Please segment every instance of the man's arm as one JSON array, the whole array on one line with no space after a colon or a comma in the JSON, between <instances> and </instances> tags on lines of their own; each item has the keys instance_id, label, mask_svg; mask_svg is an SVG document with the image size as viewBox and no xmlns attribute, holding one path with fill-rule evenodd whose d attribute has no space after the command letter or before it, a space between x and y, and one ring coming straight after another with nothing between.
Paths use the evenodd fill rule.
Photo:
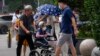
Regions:
<instances>
[{"instance_id":1,"label":"man's arm","mask_svg":"<svg viewBox=\"0 0 100 56\"><path fill-rule=\"evenodd\" d=\"M20 20L20 27L27 33L29 33L29 30L25 28L24 24L23 26L23 21Z\"/></svg>"},{"instance_id":2,"label":"man's arm","mask_svg":"<svg viewBox=\"0 0 100 56\"><path fill-rule=\"evenodd\" d=\"M49 16L47 15L43 15L45 16L40 16L38 22L42 21L45 17Z\"/></svg>"}]
</instances>

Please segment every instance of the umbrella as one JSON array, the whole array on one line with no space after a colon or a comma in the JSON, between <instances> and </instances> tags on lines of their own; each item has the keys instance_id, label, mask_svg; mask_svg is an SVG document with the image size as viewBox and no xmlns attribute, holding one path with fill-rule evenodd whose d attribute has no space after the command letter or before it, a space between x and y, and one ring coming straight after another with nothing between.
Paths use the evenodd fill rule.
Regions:
<instances>
[{"instance_id":1,"label":"umbrella","mask_svg":"<svg viewBox=\"0 0 100 56\"><path fill-rule=\"evenodd\" d=\"M41 16L44 15L38 12L34 15L34 20L37 21L39 19L37 18Z\"/></svg>"},{"instance_id":2,"label":"umbrella","mask_svg":"<svg viewBox=\"0 0 100 56\"><path fill-rule=\"evenodd\" d=\"M41 6L37 8L37 12L38 12L45 15L50 15L57 16L61 14L61 10L56 6L49 4L44 4L46 5L41 5Z\"/></svg>"},{"instance_id":3,"label":"umbrella","mask_svg":"<svg viewBox=\"0 0 100 56\"><path fill-rule=\"evenodd\" d=\"M39 12L38 12L33 16L35 21L36 21L40 18L38 17L44 16L44 17L48 15L43 14Z\"/></svg>"}]
</instances>

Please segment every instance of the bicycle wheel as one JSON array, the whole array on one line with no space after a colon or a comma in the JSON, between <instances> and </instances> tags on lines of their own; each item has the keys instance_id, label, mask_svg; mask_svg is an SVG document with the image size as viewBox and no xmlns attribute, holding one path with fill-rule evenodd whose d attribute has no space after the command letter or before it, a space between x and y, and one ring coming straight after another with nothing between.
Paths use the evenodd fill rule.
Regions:
<instances>
[{"instance_id":1,"label":"bicycle wheel","mask_svg":"<svg viewBox=\"0 0 100 56\"><path fill-rule=\"evenodd\" d=\"M29 55L30 56L40 56L40 54L36 51L31 51Z\"/></svg>"}]
</instances>

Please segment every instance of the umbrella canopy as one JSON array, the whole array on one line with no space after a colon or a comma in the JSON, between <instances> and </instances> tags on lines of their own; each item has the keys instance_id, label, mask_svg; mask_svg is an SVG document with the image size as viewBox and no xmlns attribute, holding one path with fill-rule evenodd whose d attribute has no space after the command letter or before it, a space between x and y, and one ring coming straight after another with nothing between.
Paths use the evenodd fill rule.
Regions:
<instances>
[{"instance_id":1,"label":"umbrella canopy","mask_svg":"<svg viewBox=\"0 0 100 56\"><path fill-rule=\"evenodd\" d=\"M46 5L41 5L41 6L37 8L37 12L38 12L45 15L50 15L57 16L61 14L61 10L56 6L49 4L44 4Z\"/></svg>"},{"instance_id":2,"label":"umbrella canopy","mask_svg":"<svg viewBox=\"0 0 100 56\"><path fill-rule=\"evenodd\" d=\"M38 14L37 12L34 16L34 20L37 21L39 19L37 18L43 15L44 14L42 14L38 12Z\"/></svg>"}]
</instances>

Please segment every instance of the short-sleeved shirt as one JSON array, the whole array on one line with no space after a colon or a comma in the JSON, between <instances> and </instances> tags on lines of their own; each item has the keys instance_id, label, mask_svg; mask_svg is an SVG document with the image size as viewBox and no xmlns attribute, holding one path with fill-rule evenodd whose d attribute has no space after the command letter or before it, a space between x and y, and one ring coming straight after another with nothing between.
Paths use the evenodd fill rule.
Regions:
<instances>
[{"instance_id":1,"label":"short-sleeved shirt","mask_svg":"<svg viewBox=\"0 0 100 56\"><path fill-rule=\"evenodd\" d=\"M73 33L72 27L72 23L71 18L74 16L72 10L68 7L66 7L63 12L62 15L61 27L61 31L62 33L71 34Z\"/></svg>"},{"instance_id":2,"label":"short-sleeved shirt","mask_svg":"<svg viewBox=\"0 0 100 56\"><path fill-rule=\"evenodd\" d=\"M46 34L46 30L42 30L42 28L39 28L37 32L39 32L40 35L45 35Z\"/></svg>"},{"instance_id":3,"label":"short-sleeved shirt","mask_svg":"<svg viewBox=\"0 0 100 56\"><path fill-rule=\"evenodd\" d=\"M33 15L28 16L24 15L23 14L20 18L21 21L23 21L23 25L26 26L24 27L30 31L32 30L32 26L34 21ZM19 34L21 35L25 35L26 33L20 26L19 28Z\"/></svg>"},{"instance_id":4,"label":"short-sleeved shirt","mask_svg":"<svg viewBox=\"0 0 100 56\"><path fill-rule=\"evenodd\" d=\"M21 15L19 14L14 14L12 18L12 23L15 23L16 21ZM18 18L17 18L17 17L18 17Z\"/></svg>"},{"instance_id":5,"label":"short-sleeved shirt","mask_svg":"<svg viewBox=\"0 0 100 56\"><path fill-rule=\"evenodd\" d=\"M46 34L46 30L42 30L42 28L40 28L36 31L40 34L38 35L45 35ZM37 38L42 38L40 37L39 37ZM43 36L43 38L44 38L44 37Z\"/></svg>"}]
</instances>

